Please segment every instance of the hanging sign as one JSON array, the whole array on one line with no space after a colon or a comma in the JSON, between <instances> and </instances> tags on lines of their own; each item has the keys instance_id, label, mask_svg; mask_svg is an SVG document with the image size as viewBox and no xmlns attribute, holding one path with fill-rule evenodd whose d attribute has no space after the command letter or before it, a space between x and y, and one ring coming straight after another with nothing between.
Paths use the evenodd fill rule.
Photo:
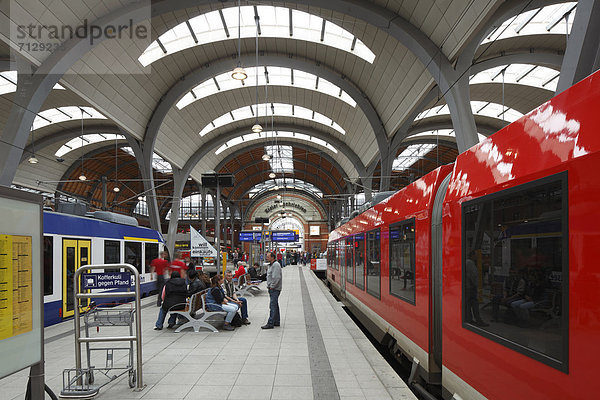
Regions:
<instances>
[{"instance_id":1,"label":"hanging sign","mask_svg":"<svg viewBox=\"0 0 600 400\"><path fill-rule=\"evenodd\" d=\"M190 257L217 257L217 251L197 230L190 226L191 252Z\"/></svg>"}]
</instances>

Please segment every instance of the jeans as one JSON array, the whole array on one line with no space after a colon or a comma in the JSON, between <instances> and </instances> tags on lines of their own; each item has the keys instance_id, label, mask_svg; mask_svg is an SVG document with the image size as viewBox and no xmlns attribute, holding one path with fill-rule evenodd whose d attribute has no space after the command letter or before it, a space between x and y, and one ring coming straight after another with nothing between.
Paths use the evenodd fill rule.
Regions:
<instances>
[{"instance_id":1,"label":"jeans","mask_svg":"<svg viewBox=\"0 0 600 400\"><path fill-rule=\"evenodd\" d=\"M208 303L207 306L208 311L223 311L227 312L227 314L225 318L225 323L230 323L233 319L235 314L239 308L237 304L233 303L221 304Z\"/></svg>"},{"instance_id":2,"label":"jeans","mask_svg":"<svg viewBox=\"0 0 600 400\"><path fill-rule=\"evenodd\" d=\"M278 301L279 296L281 292L280 290L273 289L269 288L270 304L270 313L269 318L267 324L269 325L280 324L280 313Z\"/></svg>"},{"instance_id":3,"label":"jeans","mask_svg":"<svg viewBox=\"0 0 600 400\"><path fill-rule=\"evenodd\" d=\"M163 308L164 307L160 307L159 312L158 318L156 322L155 326L162 329L167 313ZM168 323L170 325L175 325L177 321L177 314L171 314L169 318Z\"/></svg>"},{"instance_id":4,"label":"jeans","mask_svg":"<svg viewBox=\"0 0 600 400\"><path fill-rule=\"evenodd\" d=\"M241 315L242 319L247 319L248 317L247 301L246 298L242 297L238 297L238 300L241 301L242 305L241 306Z\"/></svg>"},{"instance_id":5,"label":"jeans","mask_svg":"<svg viewBox=\"0 0 600 400\"><path fill-rule=\"evenodd\" d=\"M161 274L157 274L157 286L158 290L157 301L157 306L161 306L162 302L162 293L165 282L164 275Z\"/></svg>"}]
</instances>

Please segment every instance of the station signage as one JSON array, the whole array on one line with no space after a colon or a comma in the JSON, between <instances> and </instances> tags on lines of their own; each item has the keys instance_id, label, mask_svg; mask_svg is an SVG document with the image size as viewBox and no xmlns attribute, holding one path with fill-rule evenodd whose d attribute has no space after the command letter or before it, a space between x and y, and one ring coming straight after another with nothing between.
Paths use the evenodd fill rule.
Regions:
<instances>
[{"instance_id":1,"label":"station signage","mask_svg":"<svg viewBox=\"0 0 600 400\"><path fill-rule=\"evenodd\" d=\"M298 240L300 236L293 231L272 231L272 235L271 240L274 242L294 242Z\"/></svg>"},{"instance_id":2,"label":"station signage","mask_svg":"<svg viewBox=\"0 0 600 400\"><path fill-rule=\"evenodd\" d=\"M246 242L259 242L261 239L261 232L253 231L241 231L239 234L239 241Z\"/></svg>"},{"instance_id":3,"label":"station signage","mask_svg":"<svg viewBox=\"0 0 600 400\"><path fill-rule=\"evenodd\" d=\"M128 272L104 272L100 273L86 273L82 274L83 290L100 289L129 288L134 284L134 280L131 278L131 274Z\"/></svg>"}]
</instances>

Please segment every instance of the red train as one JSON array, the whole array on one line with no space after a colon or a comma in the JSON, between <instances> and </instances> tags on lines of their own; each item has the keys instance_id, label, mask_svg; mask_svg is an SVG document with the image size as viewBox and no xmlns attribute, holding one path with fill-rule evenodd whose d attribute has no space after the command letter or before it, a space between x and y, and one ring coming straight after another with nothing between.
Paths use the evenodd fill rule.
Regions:
<instances>
[{"instance_id":1,"label":"red train","mask_svg":"<svg viewBox=\"0 0 600 400\"><path fill-rule=\"evenodd\" d=\"M597 397L596 377L600 371L600 213L598 209L600 192L600 138L600 73L595 73L457 157L455 164L440 167L333 231L328 242L328 281L335 292L381 343L385 344L398 356L413 363L412 385L419 389L440 387L444 398L483 399L580 399Z\"/></svg>"}]
</instances>

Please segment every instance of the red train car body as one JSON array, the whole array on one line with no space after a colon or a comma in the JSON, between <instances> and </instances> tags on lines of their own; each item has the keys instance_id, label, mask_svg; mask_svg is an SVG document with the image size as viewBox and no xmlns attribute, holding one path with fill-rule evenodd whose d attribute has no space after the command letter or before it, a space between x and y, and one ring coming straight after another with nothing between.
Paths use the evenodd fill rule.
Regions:
<instances>
[{"instance_id":1,"label":"red train car body","mask_svg":"<svg viewBox=\"0 0 600 400\"><path fill-rule=\"evenodd\" d=\"M595 73L457 157L455 164L437 169L332 232L329 243L328 279L333 291L353 310L378 339L418 363L421 380L429 384L441 384L446 398L456 395L465 399L507 399L592 398L596 392L594 381L600 357L600 309L597 296L600 280L600 215L598 211L600 151L600 73ZM359 283L365 279L365 290Z\"/></svg>"}]
</instances>

